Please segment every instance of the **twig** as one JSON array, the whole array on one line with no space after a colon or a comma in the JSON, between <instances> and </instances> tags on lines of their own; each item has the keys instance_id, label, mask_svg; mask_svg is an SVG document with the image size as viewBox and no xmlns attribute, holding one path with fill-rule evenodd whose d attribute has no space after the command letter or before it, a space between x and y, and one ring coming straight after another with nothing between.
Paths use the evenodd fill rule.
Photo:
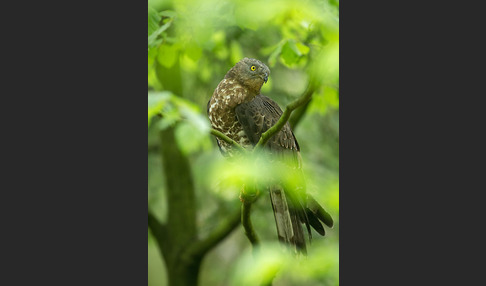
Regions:
<instances>
[{"instance_id":1,"label":"twig","mask_svg":"<svg viewBox=\"0 0 486 286\"><path fill-rule=\"evenodd\" d=\"M219 138L227 143L232 145L242 152L246 152L246 150L240 145L235 141L230 138L219 131L214 129L210 129L210 133L215 136Z\"/></svg>"},{"instance_id":2,"label":"twig","mask_svg":"<svg viewBox=\"0 0 486 286\"><path fill-rule=\"evenodd\" d=\"M248 238L253 246L254 247L258 245L259 244L259 240L253 228L250 216L251 207L253 202L251 201L244 200L242 204L241 215L241 221L243 226L245 230L245 233Z\"/></svg>"},{"instance_id":3,"label":"twig","mask_svg":"<svg viewBox=\"0 0 486 286\"><path fill-rule=\"evenodd\" d=\"M309 101L314 91L314 85L309 85L306 91L301 97L292 102L286 106L285 110L275 125L270 128L264 133L262 135L255 147L254 150L262 148L268 141L272 137L281 130L288 120L293 110L294 110L300 106L303 105Z\"/></svg>"},{"instance_id":4,"label":"twig","mask_svg":"<svg viewBox=\"0 0 486 286\"><path fill-rule=\"evenodd\" d=\"M301 120L302 118L305 114L310 104L312 98L310 97L303 105L294 110L288 121L290 125L293 132L295 133L296 127ZM308 89L307 92L314 93L315 89Z\"/></svg>"},{"instance_id":5,"label":"twig","mask_svg":"<svg viewBox=\"0 0 486 286\"><path fill-rule=\"evenodd\" d=\"M238 208L228 219L223 222L215 229L205 238L198 241L190 246L186 253L186 255L193 257L202 257L209 251L230 234L240 223L240 211Z\"/></svg>"}]
</instances>

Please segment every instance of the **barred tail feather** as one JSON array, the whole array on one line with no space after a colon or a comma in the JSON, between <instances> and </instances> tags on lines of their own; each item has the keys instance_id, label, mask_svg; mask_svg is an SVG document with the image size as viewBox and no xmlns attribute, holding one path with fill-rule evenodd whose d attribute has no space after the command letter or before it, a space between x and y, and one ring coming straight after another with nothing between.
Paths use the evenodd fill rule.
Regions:
<instances>
[{"instance_id":1,"label":"barred tail feather","mask_svg":"<svg viewBox=\"0 0 486 286\"><path fill-rule=\"evenodd\" d=\"M308 215L312 214L330 228L334 227L333 226L333 220L330 214L323 209L322 207L312 196L308 195L307 200L307 213Z\"/></svg>"},{"instance_id":2,"label":"barred tail feather","mask_svg":"<svg viewBox=\"0 0 486 286\"><path fill-rule=\"evenodd\" d=\"M293 246L294 250L301 253L306 254L306 244L301 221L298 212L290 200L287 200L285 193L283 190L277 187L272 187L270 190L270 196L276 224L279 241Z\"/></svg>"}]
</instances>

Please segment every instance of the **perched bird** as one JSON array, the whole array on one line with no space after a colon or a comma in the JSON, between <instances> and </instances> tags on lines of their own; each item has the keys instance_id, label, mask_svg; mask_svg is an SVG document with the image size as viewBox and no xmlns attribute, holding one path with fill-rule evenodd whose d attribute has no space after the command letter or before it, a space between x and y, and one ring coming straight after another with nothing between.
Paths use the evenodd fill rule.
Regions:
<instances>
[{"instance_id":1,"label":"perched bird","mask_svg":"<svg viewBox=\"0 0 486 286\"><path fill-rule=\"evenodd\" d=\"M238 143L246 149L252 149L258 142L262 134L274 125L282 115L282 111L276 102L267 97L260 94L261 86L267 82L270 72L269 68L259 60L248 58L244 58L227 72L224 78L218 85L208 103L207 108L208 117L213 128L221 132ZM283 189L281 185L268 186L277 228L278 240L293 246L296 251L306 254L306 244L302 224L305 224L311 240L310 225L321 235L326 235L322 222L329 227L333 226L332 218L305 190L305 185L300 186L297 190L292 191ZM297 172L303 177L301 166L302 162L299 145L292 131L288 121L282 129L269 140L264 149L274 154L286 156L294 161L295 172ZM232 156L234 152L231 145L216 137L217 143L224 156Z\"/></svg>"}]
</instances>

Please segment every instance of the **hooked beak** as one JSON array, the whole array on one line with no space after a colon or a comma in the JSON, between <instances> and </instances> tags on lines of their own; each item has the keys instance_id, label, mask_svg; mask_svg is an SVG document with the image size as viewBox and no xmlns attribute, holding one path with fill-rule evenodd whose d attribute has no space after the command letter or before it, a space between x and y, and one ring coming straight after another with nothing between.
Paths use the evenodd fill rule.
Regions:
<instances>
[{"instance_id":1,"label":"hooked beak","mask_svg":"<svg viewBox=\"0 0 486 286\"><path fill-rule=\"evenodd\" d=\"M268 73L265 73L264 78L263 76L264 83L267 83L268 79Z\"/></svg>"}]
</instances>

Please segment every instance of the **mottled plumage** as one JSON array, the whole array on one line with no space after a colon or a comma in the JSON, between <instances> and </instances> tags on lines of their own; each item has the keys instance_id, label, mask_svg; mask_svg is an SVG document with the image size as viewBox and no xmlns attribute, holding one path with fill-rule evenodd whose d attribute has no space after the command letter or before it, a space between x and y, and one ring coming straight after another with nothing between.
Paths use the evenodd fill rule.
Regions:
<instances>
[{"instance_id":1,"label":"mottled plumage","mask_svg":"<svg viewBox=\"0 0 486 286\"><path fill-rule=\"evenodd\" d=\"M207 111L212 127L234 140L245 148L250 149L258 142L262 134L275 124L283 113L278 104L269 98L260 94L260 90L263 84L267 82L270 71L268 67L257 59L244 58L228 71L224 78L218 85L208 103ZM295 246L298 251L306 253L306 246L302 226L303 222L306 226L311 239L310 225L320 234L324 236L325 232L321 222L332 228L333 222L331 216L309 195L305 191L305 183L293 192L286 191L279 185L269 186L269 192L276 222L279 240ZM282 129L266 143L266 148L275 155L281 155L283 161L290 157L290 164L295 168L299 175L303 176L301 168L302 164L299 145L288 123L286 123ZM225 156L232 156L231 145L216 137L219 148Z\"/></svg>"}]
</instances>

